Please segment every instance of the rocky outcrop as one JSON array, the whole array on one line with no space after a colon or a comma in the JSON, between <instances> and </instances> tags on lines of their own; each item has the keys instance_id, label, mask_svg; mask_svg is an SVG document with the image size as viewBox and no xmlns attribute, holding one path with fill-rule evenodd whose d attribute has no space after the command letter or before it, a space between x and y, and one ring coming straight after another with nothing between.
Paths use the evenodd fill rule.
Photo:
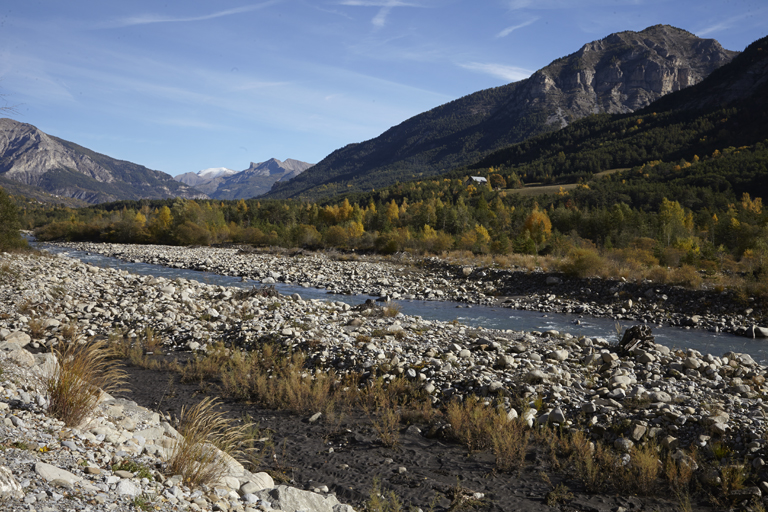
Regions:
<instances>
[{"instance_id":1,"label":"rocky outcrop","mask_svg":"<svg viewBox=\"0 0 768 512\"><path fill-rule=\"evenodd\" d=\"M31 125L8 119L0 119L0 176L38 189L54 195L80 199L90 203L95 203L125 199L184 197L189 198L206 197L201 193L163 173L129 162L117 160L94 152L70 142L48 135Z\"/></svg>"}]
</instances>

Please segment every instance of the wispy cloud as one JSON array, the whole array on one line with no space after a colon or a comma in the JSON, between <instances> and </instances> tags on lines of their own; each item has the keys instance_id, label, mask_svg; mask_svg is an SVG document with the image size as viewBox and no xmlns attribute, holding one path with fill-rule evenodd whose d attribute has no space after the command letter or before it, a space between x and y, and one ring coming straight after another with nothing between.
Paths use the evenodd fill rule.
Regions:
<instances>
[{"instance_id":1,"label":"wispy cloud","mask_svg":"<svg viewBox=\"0 0 768 512\"><path fill-rule=\"evenodd\" d=\"M123 18L119 19L109 26L129 26L162 23L176 23L202 21L254 11L279 3L279 0L272 0L266 2L225 10L199 16L183 17L166 16L153 14L148 14Z\"/></svg>"},{"instance_id":2,"label":"wispy cloud","mask_svg":"<svg viewBox=\"0 0 768 512\"><path fill-rule=\"evenodd\" d=\"M519 24L512 26L508 27L496 34L495 38L501 38L505 37L514 31L532 24L536 22L540 17L534 17L534 18Z\"/></svg>"},{"instance_id":3,"label":"wispy cloud","mask_svg":"<svg viewBox=\"0 0 768 512\"><path fill-rule=\"evenodd\" d=\"M457 64L461 67L469 70L476 71L498 77L511 82L521 80L529 77L532 73L531 71L523 68L493 63L488 63L471 62Z\"/></svg>"},{"instance_id":4,"label":"wispy cloud","mask_svg":"<svg viewBox=\"0 0 768 512\"><path fill-rule=\"evenodd\" d=\"M719 21L696 32L697 36L707 36L707 35L731 29L736 25L746 19L754 16L758 16L758 19L763 19L765 9L759 9L756 11L748 12Z\"/></svg>"},{"instance_id":5,"label":"wispy cloud","mask_svg":"<svg viewBox=\"0 0 768 512\"><path fill-rule=\"evenodd\" d=\"M395 7L423 7L419 4L410 2L405 2L401 0L342 0L339 4L349 6L378 7L380 8L376 15L371 20L372 24L377 27L382 27L386 24L386 20L391 10Z\"/></svg>"}]
</instances>

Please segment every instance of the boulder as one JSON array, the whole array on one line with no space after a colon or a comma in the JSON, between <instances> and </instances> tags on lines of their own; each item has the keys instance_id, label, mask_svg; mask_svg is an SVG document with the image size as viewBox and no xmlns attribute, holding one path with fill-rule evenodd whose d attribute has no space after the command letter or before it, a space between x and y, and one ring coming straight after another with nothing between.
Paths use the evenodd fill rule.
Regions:
<instances>
[{"instance_id":1,"label":"boulder","mask_svg":"<svg viewBox=\"0 0 768 512\"><path fill-rule=\"evenodd\" d=\"M278 509L287 512L309 511L318 512L336 512L341 504L335 496L329 495L325 496L311 492L289 487L284 485L280 485L269 490L258 491L254 494L261 499L270 503L274 509Z\"/></svg>"}]
</instances>

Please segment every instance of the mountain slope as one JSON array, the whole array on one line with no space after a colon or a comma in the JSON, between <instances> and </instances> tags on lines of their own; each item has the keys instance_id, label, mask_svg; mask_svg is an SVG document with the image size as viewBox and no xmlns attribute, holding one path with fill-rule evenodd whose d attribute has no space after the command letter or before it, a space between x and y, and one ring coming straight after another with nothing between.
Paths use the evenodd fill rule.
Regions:
<instances>
[{"instance_id":1,"label":"mountain slope","mask_svg":"<svg viewBox=\"0 0 768 512\"><path fill-rule=\"evenodd\" d=\"M122 199L181 197L204 197L201 193L182 183L177 182L169 175L127 161L117 160L64 140L48 135L31 125L8 119L0 119L0 169L0 176L36 188L53 195L75 198L91 203L97 203Z\"/></svg>"},{"instance_id":2,"label":"mountain slope","mask_svg":"<svg viewBox=\"0 0 768 512\"><path fill-rule=\"evenodd\" d=\"M646 106L663 95L697 83L720 66L730 61L737 52L724 50L716 40L701 39L683 30L659 25L640 32L622 32L585 45L577 52L553 62L527 79L500 87L477 92L414 117L388 130L377 138L361 143L349 145L332 153L309 171L286 183L277 183L266 197L279 198L316 198L383 187L396 181L436 175L476 160L493 151L540 133L558 129L575 120L594 113L627 113Z\"/></svg>"},{"instance_id":3,"label":"mountain slope","mask_svg":"<svg viewBox=\"0 0 768 512\"><path fill-rule=\"evenodd\" d=\"M229 176L217 178L209 183L216 184L215 190L204 189L213 199L230 199L251 198L268 192L274 183L292 178L299 175L314 165L312 164L292 159L280 160L273 158L265 162L257 163L252 162L249 168L241 172ZM200 186L196 187L202 190Z\"/></svg>"},{"instance_id":4,"label":"mountain slope","mask_svg":"<svg viewBox=\"0 0 768 512\"><path fill-rule=\"evenodd\" d=\"M730 146L751 145L765 140L768 123L768 36L753 43L730 63L723 66L694 87L671 94L636 112L634 116L596 116L582 120L556 133L544 134L493 153L473 164L449 174L455 178L477 170L495 167L510 169L526 167L556 178L566 175L570 169L576 174L639 165L656 160L672 161L681 158L691 158L696 154L703 156ZM535 181L541 177L533 175Z\"/></svg>"}]
</instances>

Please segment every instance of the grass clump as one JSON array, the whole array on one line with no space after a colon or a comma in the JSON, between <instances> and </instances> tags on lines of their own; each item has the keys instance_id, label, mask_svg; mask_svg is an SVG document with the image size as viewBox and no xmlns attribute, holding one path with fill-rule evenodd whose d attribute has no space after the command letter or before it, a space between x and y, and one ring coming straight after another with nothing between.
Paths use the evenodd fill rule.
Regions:
<instances>
[{"instance_id":1,"label":"grass clump","mask_svg":"<svg viewBox=\"0 0 768 512\"><path fill-rule=\"evenodd\" d=\"M112 472L120 470L132 472L136 477L141 478L153 479L152 471L146 466L132 460L126 459L112 465Z\"/></svg>"},{"instance_id":2,"label":"grass clump","mask_svg":"<svg viewBox=\"0 0 768 512\"><path fill-rule=\"evenodd\" d=\"M405 510L402 503L393 491L386 492L382 492L380 478L375 477L368 501L365 504L364 510L367 512L401 512Z\"/></svg>"},{"instance_id":3,"label":"grass clump","mask_svg":"<svg viewBox=\"0 0 768 512\"><path fill-rule=\"evenodd\" d=\"M49 404L48 413L71 427L79 425L85 418L91 414L104 394L120 391L125 379L125 373L114 360L113 352L104 341L96 341L86 342L74 341L54 350L58 363L42 380Z\"/></svg>"},{"instance_id":4,"label":"grass clump","mask_svg":"<svg viewBox=\"0 0 768 512\"><path fill-rule=\"evenodd\" d=\"M225 413L216 410L218 403L217 399L205 398L191 409L183 408L177 421L179 436L174 442L166 465L167 473L173 475L181 475L185 485L194 486L218 482L226 474L232 458L242 458L241 443L246 440L248 425L234 426L232 420L226 418Z\"/></svg>"},{"instance_id":5,"label":"grass clump","mask_svg":"<svg viewBox=\"0 0 768 512\"><path fill-rule=\"evenodd\" d=\"M452 428L452 432L455 439L472 451L492 449L496 460L496 469L503 472L508 472L523 465L530 439L530 435L522 421L518 419L510 421L502 408L484 404L478 400L467 399L463 403L453 402L446 407L446 417Z\"/></svg>"}]
</instances>

